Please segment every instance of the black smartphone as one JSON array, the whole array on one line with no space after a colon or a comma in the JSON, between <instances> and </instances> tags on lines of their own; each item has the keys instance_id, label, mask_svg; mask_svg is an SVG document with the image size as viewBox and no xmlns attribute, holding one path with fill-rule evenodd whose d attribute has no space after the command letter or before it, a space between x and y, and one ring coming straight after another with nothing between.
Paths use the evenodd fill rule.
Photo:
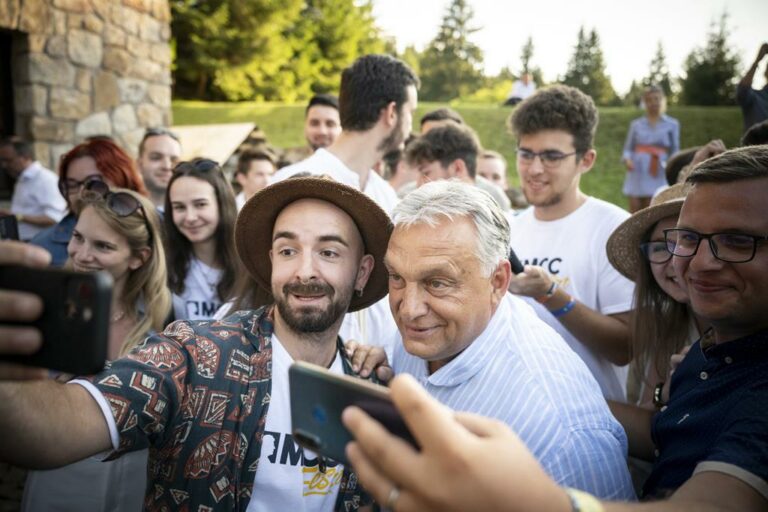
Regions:
<instances>
[{"instance_id":1,"label":"black smartphone","mask_svg":"<svg viewBox=\"0 0 768 512\"><path fill-rule=\"evenodd\" d=\"M80 273L59 269L36 269L20 266L0 266L0 289L30 292L41 297L44 305L43 315L34 322L1 321L6 325L29 325L42 330L43 345L36 353L29 355L0 355L1 360L32 366L40 367L77 375L91 375L103 369L107 355L108 337L112 287L112 278L107 272Z\"/></svg>"},{"instance_id":2,"label":"black smartphone","mask_svg":"<svg viewBox=\"0 0 768 512\"><path fill-rule=\"evenodd\" d=\"M511 265L511 269L514 274L518 274L524 272L524 267L523 265L512 248L510 248L508 259Z\"/></svg>"},{"instance_id":3,"label":"black smartphone","mask_svg":"<svg viewBox=\"0 0 768 512\"><path fill-rule=\"evenodd\" d=\"M0 218L0 240L19 240L18 224L17 219L14 215L2 215Z\"/></svg>"},{"instance_id":4,"label":"black smartphone","mask_svg":"<svg viewBox=\"0 0 768 512\"><path fill-rule=\"evenodd\" d=\"M351 435L341 421L341 415L344 409L351 405L358 406L379 422L393 434L405 440L418 449L418 445L389 397L389 390L385 387L354 377L332 373L323 367L304 362L297 362L291 365L289 373L292 427L292 434L296 442L303 447L339 462L347 464L345 449L348 442L352 441Z\"/></svg>"}]
</instances>

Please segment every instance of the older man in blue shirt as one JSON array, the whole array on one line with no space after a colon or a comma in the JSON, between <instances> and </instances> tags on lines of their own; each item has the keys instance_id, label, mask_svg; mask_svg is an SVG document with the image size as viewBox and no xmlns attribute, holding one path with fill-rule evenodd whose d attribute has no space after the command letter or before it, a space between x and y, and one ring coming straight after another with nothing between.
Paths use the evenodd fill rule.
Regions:
<instances>
[{"instance_id":1,"label":"older man in blue shirt","mask_svg":"<svg viewBox=\"0 0 768 512\"><path fill-rule=\"evenodd\" d=\"M389 277L390 305L403 342L395 349L393 365L396 372L413 374L432 395L451 408L498 418L515 430L555 482L611 499L635 499L625 460L628 441L623 430L611 415L599 387L586 366L557 333L539 319L530 306L506 291L512 273L506 256L509 245L509 227L504 214L490 196L477 188L453 181L439 181L424 185L404 198L394 212L395 227L385 259Z\"/></svg>"}]
</instances>

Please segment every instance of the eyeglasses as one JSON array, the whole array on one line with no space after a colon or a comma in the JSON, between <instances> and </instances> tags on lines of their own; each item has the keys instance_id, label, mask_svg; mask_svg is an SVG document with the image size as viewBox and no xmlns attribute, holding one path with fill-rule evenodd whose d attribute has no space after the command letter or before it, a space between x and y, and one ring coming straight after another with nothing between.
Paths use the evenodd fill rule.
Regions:
<instances>
[{"instance_id":1,"label":"eyeglasses","mask_svg":"<svg viewBox=\"0 0 768 512\"><path fill-rule=\"evenodd\" d=\"M547 150L540 152L535 152L517 147L516 152L519 163L527 165L531 165L537 156L538 156L544 168L551 169L556 167L566 158L577 154L577 152L565 153L555 150Z\"/></svg>"},{"instance_id":2,"label":"eyeglasses","mask_svg":"<svg viewBox=\"0 0 768 512\"><path fill-rule=\"evenodd\" d=\"M658 264L665 263L671 259L672 253L670 252L666 241L652 241L640 244L640 249L645 259L652 263L656 263Z\"/></svg>"},{"instance_id":3,"label":"eyeglasses","mask_svg":"<svg viewBox=\"0 0 768 512\"><path fill-rule=\"evenodd\" d=\"M99 174L94 174L87 176L84 180L80 181L72 179L67 179L59 181L58 186L59 190L62 195L66 197L70 191L77 191L89 183L94 181L103 183L103 177Z\"/></svg>"},{"instance_id":4,"label":"eyeglasses","mask_svg":"<svg viewBox=\"0 0 768 512\"><path fill-rule=\"evenodd\" d=\"M153 231L145 210L140 201L130 194L123 192L113 192L109 190L109 186L104 182L99 180L94 180L85 184L80 194L81 199L86 201L103 200L108 208L115 214L120 217L126 217L131 215L137 211L140 211L148 232L150 245L153 238Z\"/></svg>"},{"instance_id":5,"label":"eyeglasses","mask_svg":"<svg viewBox=\"0 0 768 512\"><path fill-rule=\"evenodd\" d=\"M768 236L760 236L738 233L717 233L703 234L692 230L675 228L664 230L665 238L668 250L674 255L680 257L691 257L696 254L702 240L707 239L713 256L722 261L733 263L741 263L751 261L755 256L758 243L768 240Z\"/></svg>"}]
</instances>

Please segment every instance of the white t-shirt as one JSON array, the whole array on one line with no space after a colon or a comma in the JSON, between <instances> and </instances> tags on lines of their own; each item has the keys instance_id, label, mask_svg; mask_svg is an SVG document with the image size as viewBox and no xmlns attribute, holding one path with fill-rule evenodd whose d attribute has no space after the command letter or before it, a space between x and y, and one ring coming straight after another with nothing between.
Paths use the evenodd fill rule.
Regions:
<instances>
[{"instance_id":1,"label":"white t-shirt","mask_svg":"<svg viewBox=\"0 0 768 512\"><path fill-rule=\"evenodd\" d=\"M273 333L271 338L272 348L272 389L260 455L251 499L246 512L269 512L281 510L293 512L329 511L334 509L344 468L342 464L326 458L326 474L319 472L317 454L303 449L291 438L292 427L290 411L290 395L288 371L293 359ZM341 358L337 353L329 371L338 374L344 374Z\"/></svg>"},{"instance_id":2,"label":"white t-shirt","mask_svg":"<svg viewBox=\"0 0 768 512\"><path fill-rule=\"evenodd\" d=\"M272 177L270 183L276 183L299 173L308 172L314 175L321 175L326 174L335 180L360 190L360 178L358 174L350 169L336 156L324 148L320 148L312 155L306 159L278 170ZM363 192L377 203L390 217L399 200L393 188L373 170L369 170L366 186Z\"/></svg>"},{"instance_id":3,"label":"white t-shirt","mask_svg":"<svg viewBox=\"0 0 768 512\"><path fill-rule=\"evenodd\" d=\"M613 230L630 215L625 210L604 201L590 197L582 206L564 218L552 221L539 221L534 216L534 208L530 208L518 215L510 218L511 245L523 264L541 266L554 277L560 287L586 306L605 315L627 312L631 309L634 284L616 271L608 261L606 250L606 242ZM627 367L618 367L595 353L580 342L542 305L531 298L526 298L541 318L561 334L574 351L581 356L598 382L605 397L609 399L625 401L626 391Z\"/></svg>"},{"instance_id":4,"label":"white t-shirt","mask_svg":"<svg viewBox=\"0 0 768 512\"><path fill-rule=\"evenodd\" d=\"M180 295L172 294L174 315L176 320L207 320L212 318L221 305L216 288L221 278L223 271L209 266L192 256L188 273L185 280L185 289Z\"/></svg>"},{"instance_id":5,"label":"white t-shirt","mask_svg":"<svg viewBox=\"0 0 768 512\"><path fill-rule=\"evenodd\" d=\"M35 161L26 168L19 176L14 189L10 209L12 213L32 216L45 215L57 223L65 216L67 208L66 201L58 189L58 175ZM46 228L21 221L18 226L20 240L27 241Z\"/></svg>"}]
</instances>

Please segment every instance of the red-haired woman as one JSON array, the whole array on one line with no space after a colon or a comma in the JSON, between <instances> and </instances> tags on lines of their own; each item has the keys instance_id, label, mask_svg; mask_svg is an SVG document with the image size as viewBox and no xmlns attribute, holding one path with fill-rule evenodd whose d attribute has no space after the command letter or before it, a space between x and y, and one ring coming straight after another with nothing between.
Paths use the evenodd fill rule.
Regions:
<instances>
[{"instance_id":1,"label":"red-haired woman","mask_svg":"<svg viewBox=\"0 0 768 512\"><path fill-rule=\"evenodd\" d=\"M79 209L79 194L84 184L93 180L105 181L111 188L115 187L133 190L145 196L148 195L142 179L135 166L133 159L113 141L104 137L99 137L88 140L76 146L61 158L59 169L59 190L67 201L68 213L60 222L36 235L30 242L48 250L52 256L52 266L62 266L67 258L67 247L77 220Z\"/></svg>"}]
</instances>

